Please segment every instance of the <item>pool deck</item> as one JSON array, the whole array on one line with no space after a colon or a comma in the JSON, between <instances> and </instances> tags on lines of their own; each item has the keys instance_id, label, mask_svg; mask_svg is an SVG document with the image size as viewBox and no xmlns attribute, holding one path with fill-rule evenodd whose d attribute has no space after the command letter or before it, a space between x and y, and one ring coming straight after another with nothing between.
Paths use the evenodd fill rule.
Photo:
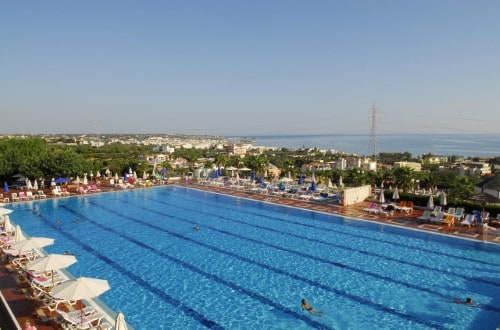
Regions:
<instances>
[{"instance_id":1,"label":"pool deck","mask_svg":"<svg viewBox=\"0 0 500 330\"><path fill-rule=\"evenodd\" d=\"M237 190L222 186L215 186L197 183L193 181L188 182L180 181L172 184L180 186L243 198L292 207L348 217L389 225L424 231L473 240L500 243L500 229L486 234L474 227L469 228L461 225L446 225L426 224L418 223L418 217L422 216L423 210L417 208L409 213L401 212L385 215L369 214L363 211L370 203L364 202L349 206L341 206L333 204L316 202L252 192L243 190ZM0 291L7 302L18 323L24 328L25 322L29 320L36 326L38 330L63 329L60 325L54 321L53 315L40 301L30 298L29 287L22 279L13 268L11 264L0 263ZM100 185L101 192L118 191L125 189ZM65 198L57 197L47 194L47 198Z\"/></svg>"}]
</instances>

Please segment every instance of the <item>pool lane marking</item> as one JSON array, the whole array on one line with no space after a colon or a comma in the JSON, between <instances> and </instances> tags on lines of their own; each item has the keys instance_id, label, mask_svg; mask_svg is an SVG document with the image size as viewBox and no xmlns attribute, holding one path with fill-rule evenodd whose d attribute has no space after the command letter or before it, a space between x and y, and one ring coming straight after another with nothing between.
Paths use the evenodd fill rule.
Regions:
<instances>
[{"instance_id":1,"label":"pool lane marking","mask_svg":"<svg viewBox=\"0 0 500 330\"><path fill-rule=\"evenodd\" d=\"M415 246L407 245L400 243L362 235L353 233L354 234L348 233L330 228L319 227L312 224L292 221L251 211L238 209L238 212L286 223L327 232L331 232L349 237L356 237L364 240L375 241L410 249L417 250L438 255L480 264L482 266L487 265L498 266L498 264L485 261L485 262L470 258L437 251ZM208 206L211 208L223 208L234 212L234 208L210 204L206 202L202 204ZM411 234L406 234L407 230L413 233L415 232L408 229L398 227L397 235L409 236ZM314 215L319 213L307 209L293 208L298 211L310 213ZM328 221L328 219L316 218L313 220L328 224L332 224L332 221ZM320 214L321 217L336 218L342 216L330 214ZM164 204L188 210L193 210L171 203L166 203ZM262 204L262 201L256 201L252 199L245 199L253 203ZM372 231L379 229L364 227L362 228ZM169 196L164 190L159 193L165 196ZM422 240L425 238L411 236L411 238ZM234 196L228 195L223 195L224 197L235 198ZM149 198L149 199L164 203L164 201L160 201L155 199ZM212 213L202 212L209 215L213 215ZM215 192L210 194L219 196ZM379 223L369 223L372 225L376 225ZM192 198L188 198L194 202L195 202ZM276 207L283 206L278 204ZM392 234L390 231L386 234Z\"/></svg>"},{"instance_id":2,"label":"pool lane marking","mask_svg":"<svg viewBox=\"0 0 500 330\"><path fill-rule=\"evenodd\" d=\"M442 328L440 325L431 321L422 320L412 315L409 315L380 304L375 303L365 298L357 296L335 288L330 287L316 281L302 277L260 262L248 258L193 239L183 235L143 221L100 204L90 200L90 203L104 210L143 225L168 234L191 243L202 246L213 251L230 256L239 260L250 263L275 273L280 274L322 289L345 297L361 304L402 318L408 320L436 328ZM176 219L196 225L197 223L188 219L184 219L179 217L174 217L166 213L158 212L143 208L146 211L159 214L167 217ZM204 225L205 228L209 228L219 232L231 235L231 233L223 231ZM242 236L232 235L246 240L250 240ZM340 268L350 268L340 264ZM306 253L303 257L310 258ZM127 203L122 200L121 203ZM260 243L266 245L266 243ZM419 288L415 286L413 288Z\"/></svg>"},{"instance_id":3,"label":"pool lane marking","mask_svg":"<svg viewBox=\"0 0 500 330\"><path fill-rule=\"evenodd\" d=\"M277 303L264 296L258 294L236 284L200 269L184 261L171 256L164 252L156 249L142 242L131 236L121 233L115 229L95 221L83 214L71 209L65 205L59 206L102 229L103 230L111 232L118 236L128 240L139 246L152 252L163 258L168 260L201 275L206 277L211 280L228 287L240 293L242 293L250 297L274 308L290 316L303 321L313 327L321 329L331 329L331 328L310 318ZM140 220L134 219L129 216L125 215L102 206L90 200L90 203L102 209L133 221L142 223ZM185 236L172 232L172 235L177 237L187 239ZM141 279L141 281L149 284L148 287L153 287L147 282ZM179 303L183 306L182 302L176 299L178 303ZM155 229L159 229L154 226L149 226ZM84 243L81 245L88 245ZM109 260L106 256L105 258Z\"/></svg>"},{"instance_id":4,"label":"pool lane marking","mask_svg":"<svg viewBox=\"0 0 500 330\"><path fill-rule=\"evenodd\" d=\"M359 269L337 262L331 261L327 259L321 258L298 251L288 249L255 239L239 235L205 224L204 227L209 228L215 231L242 239L250 241L254 243L263 245L290 253L298 255L302 257L317 261L331 264L335 266L383 280L391 282L421 291L427 292L439 296L443 299L449 299L449 296L440 293L429 288L421 287L417 285L405 282L389 277ZM135 207L142 209L146 211L160 215L168 218L175 219L192 224L197 225L200 223L192 221L188 218L183 218L179 216L173 216L169 214L158 211L151 210L145 207L135 205ZM161 230L167 233L172 233L165 229L131 218L129 220L137 221L147 226L152 226L156 229ZM490 305L481 305L482 308L500 313L500 309ZM165 204L167 203L150 198L147 199L160 203ZM116 200L126 204L127 201L117 198ZM257 262L249 259L247 262L256 264ZM472 278L471 281L481 281L481 279ZM222 253L231 253L224 250L222 250ZM217 218L222 218L222 216L214 216ZM110 213L115 211L109 209ZM195 242L198 244L205 244L203 243ZM98 205L103 208L107 208L106 207ZM491 284L490 282L486 282L487 284ZM213 249L219 249L214 247Z\"/></svg>"},{"instance_id":5,"label":"pool lane marking","mask_svg":"<svg viewBox=\"0 0 500 330\"><path fill-rule=\"evenodd\" d=\"M418 268L424 269L442 274L450 275L473 282L479 282L498 287L500 287L500 283L477 277L464 276L463 274L459 274L449 270L439 269L424 265L420 265L407 261L382 255L372 252L364 250L357 250L353 248L317 239L306 237L291 233L282 231L275 229L239 220L232 219L221 215L218 215L200 210L196 210L197 213L201 213L209 216L228 221L243 224L252 227L278 233L296 238L327 245L336 248L338 248L353 252L357 252L366 255L376 257L390 261L411 266ZM147 199L166 205L172 206L176 208L193 212L194 210L151 198ZM422 287L418 290L424 289ZM143 207L141 206L136 206L137 207Z\"/></svg>"},{"instance_id":6,"label":"pool lane marking","mask_svg":"<svg viewBox=\"0 0 500 330\"><path fill-rule=\"evenodd\" d=\"M204 326L213 329L223 329L223 327L214 321L207 318L195 310L185 305L179 300L169 295L160 289L155 287L136 275L99 252L89 245L83 242L76 236L68 232L64 231L61 227L56 225L40 214L30 210L34 214L52 226L56 230L60 232L64 236L98 258L118 271L126 275L132 280L156 295L161 299L165 301L175 308L180 309L183 313L197 321ZM65 205L60 205L59 207L78 215L83 218L89 219L78 213L74 212Z\"/></svg>"}]
</instances>

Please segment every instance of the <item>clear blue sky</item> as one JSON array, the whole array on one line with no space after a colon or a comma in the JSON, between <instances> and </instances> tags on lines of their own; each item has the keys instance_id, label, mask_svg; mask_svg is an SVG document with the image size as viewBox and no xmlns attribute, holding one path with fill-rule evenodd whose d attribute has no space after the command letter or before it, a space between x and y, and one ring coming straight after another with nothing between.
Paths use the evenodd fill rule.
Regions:
<instances>
[{"instance_id":1,"label":"clear blue sky","mask_svg":"<svg viewBox=\"0 0 500 330\"><path fill-rule=\"evenodd\" d=\"M369 107L374 101L379 112L378 133L420 132L427 133L500 133L500 0L467 1L453 0L333 1L258 0L142 1L4 1L0 3L0 133L183 133L225 135L369 133Z\"/></svg>"}]
</instances>

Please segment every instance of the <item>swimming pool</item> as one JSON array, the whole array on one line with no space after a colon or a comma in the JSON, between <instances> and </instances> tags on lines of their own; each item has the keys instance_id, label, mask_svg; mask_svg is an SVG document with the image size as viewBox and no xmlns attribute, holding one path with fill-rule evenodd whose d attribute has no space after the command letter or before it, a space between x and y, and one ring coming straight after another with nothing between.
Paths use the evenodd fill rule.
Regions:
<instances>
[{"instance_id":1,"label":"swimming pool","mask_svg":"<svg viewBox=\"0 0 500 330\"><path fill-rule=\"evenodd\" d=\"M22 226L27 235L53 237L56 243L44 249L51 254L68 251L77 255L78 262L68 269L73 275L107 279L112 289L100 296L113 310L123 310L128 322L136 329L176 328L181 329L211 328L244 329L304 329L308 328L349 329L380 327L390 329L461 329L474 328L493 329L500 324L500 249L497 245L468 241L259 202L173 186L14 204L11 219ZM321 318L300 310L300 298L304 298L325 314ZM453 299L471 296L482 307L474 308L452 303Z\"/></svg>"}]
</instances>

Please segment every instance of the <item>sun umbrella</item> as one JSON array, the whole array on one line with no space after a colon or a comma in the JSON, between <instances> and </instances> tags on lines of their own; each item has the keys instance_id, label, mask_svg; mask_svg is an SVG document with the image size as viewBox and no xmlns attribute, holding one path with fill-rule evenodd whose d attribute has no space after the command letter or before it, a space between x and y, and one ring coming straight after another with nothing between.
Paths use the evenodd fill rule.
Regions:
<instances>
[{"instance_id":1,"label":"sun umbrella","mask_svg":"<svg viewBox=\"0 0 500 330\"><path fill-rule=\"evenodd\" d=\"M13 210L5 208L0 208L0 216L3 216L9 214L13 212Z\"/></svg>"},{"instance_id":2,"label":"sun umbrella","mask_svg":"<svg viewBox=\"0 0 500 330\"><path fill-rule=\"evenodd\" d=\"M118 175L116 172L114 177L115 181L118 181L119 179Z\"/></svg>"},{"instance_id":3,"label":"sun umbrella","mask_svg":"<svg viewBox=\"0 0 500 330\"><path fill-rule=\"evenodd\" d=\"M81 277L79 278L67 281L66 282L54 287L51 292L51 296L57 299L63 299L69 301L74 300L72 301L80 300L81 322L83 324L83 305L81 300L94 298L107 291L111 288L110 287L107 280L98 279L92 278Z\"/></svg>"},{"instance_id":4,"label":"sun umbrella","mask_svg":"<svg viewBox=\"0 0 500 330\"><path fill-rule=\"evenodd\" d=\"M38 183L36 179L34 179L33 182L33 190L38 190Z\"/></svg>"},{"instance_id":5,"label":"sun umbrella","mask_svg":"<svg viewBox=\"0 0 500 330\"><path fill-rule=\"evenodd\" d=\"M301 185L304 183L304 180L302 175L300 175L298 179L298 184Z\"/></svg>"},{"instance_id":6,"label":"sun umbrella","mask_svg":"<svg viewBox=\"0 0 500 330\"><path fill-rule=\"evenodd\" d=\"M315 190L316 192L316 182L314 181L312 181L311 185L310 190L314 192Z\"/></svg>"},{"instance_id":7,"label":"sun umbrella","mask_svg":"<svg viewBox=\"0 0 500 330\"><path fill-rule=\"evenodd\" d=\"M384 204L385 202L385 197L384 190L381 190L379 197L379 202L380 204Z\"/></svg>"},{"instance_id":8,"label":"sun umbrella","mask_svg":"<svg viewBox=\"0 0 500 330\"><path fill-rule=\"evenodd\" d=\"M101 177L101 175L99 171L96 172L96 177Z\"/></svg>"},{"instance_id":9,"label":"sun umbrella","mask_svg":"<svg viewBox=\"0 0 500 330\"><path fill-rule=\"evenodd\" d=\"M6 193L10 192L9 191L9 188L7 183L5 180L4 185L3 192Z\"/></svg>"},{"instance_id":10,"label":"sun umbrella","mask_svg":"<svg viewBox=\"0 0 500 330\"><path fill-rule=\"evenodd\" d=\"M343 184L342 176L340 176L339 179L339 185L340 187L344 187L344 182Z\"/></svg>"},{"instance_id":11,"label":"sun umbrella","mask_svg":"<svg viewBox=\"0 0 500 330\"><path fill-rule=\"evenodd\" d=\"M16 225L15 229L15 233L14 242L16 243L26 239L26 238L22 232L20 225Z\"/></svg>"},{"instance_id":12,"label":"sun umbrella","mask_svg":"<svg viewBox=\"0 0 500 330\"><path fill-rule=\"evenodd\" d=\"M234 176L234 171L238 169L237 168L233 166L229 166L228 168L224 168L226 169L224 170L231 171L231 176Z\"/></svg>"},{"instance_id":13,"label":"sun umbrella","mask_svg":"<svg viewBox=\"0 0 500 330\"><path fill-rule=\"evenodd\" d=\"M434 201L433 196L434 195L430 194L429 199L427 203L427 209L434 209Z\"/></svg>"},{"instance_id":14,"label":"sun umbrella","mask_svg":"<svg viewBox=\"0 0 500 330\"><path fill-rule=\"evenodd\" d=\"M143 180L146 180L147 178L147 174L144 170L143 175Z\"/></svg>"},{"instance_id":15,"label":"sun umbrella","mask_svg":"<svg viewBox=\"0 0 500 330\"><path fill-rule=\"evenodd\" d=\"M400 196L399 195L399 191L398 187L396 187L393 193L393 197L392 195L393 200L399 200Z\"/></svg>"},{"instance_id":16,"label":"sun umbrella","mask_svg":"<svg viewBox=\"0 0 500 330\"><path fill-rule=\"evenodd\" d=\"M44 257L39 258L26 264L24 268L28 271L47 272L52 272L52 286L54 286L54 271L65 268L73 264L77 261L75 256L70 255L54 254L50 254Z\"/></svg>"},{"instance_id":17,"label":"sun umbrella","mask_svg":"<svg viewBox=\"0 0 500 330\"><path fill-rule=\"evenodd\" d=\"M136 171L134 171L133 174L134 179L137 180L138 178Z\"/></svg>"},{"instance_id":18,"label":"sun umbrella","mask_svg":"<svg viewBox=\"0 0 500 330\"><path fill-rule=\"evenodd\" d=\"M10 220L10 219L7 214L11 213L12 211L12 210L1 208L0 207L0 211L2 210L11 211L9 212L1 214L0 212L0 215L3 215L4 219L4 227L3 231L6 233L10 233L12 230L12 226Z\"/></svg>"},{"instance_id":19,"label":"sun umbrella","mask_svg":"<svg viewBox=\"0 0 500 330\"><path fill-rule=\"evenodd\" d=\"M443 206L447 205L447 197L445 192L442 192L440 198L440 205Z\"/></svg>"},{"instance_id":20,"label":"sun umbrella","mask_svg":"<svg viewBox=\"0 0 500 330\"><path fill-rule=\"evenodd\" d=\"M334 187L333 186L331 179L329 177L327 187L330 188Z\"/></svg>"},{"instance_id":21,"label":"sun umbrella","mask_svg":"<svg viewBox=\"0 0 500 330\"><path fill-rule=\"evenodd\" d=\"M242 167L244 168L240 168L237 170L242 171L251 171L251 169L246 167Z\"/></svg>"},{"instance_id":22,"label":"sun umbrella","mask_svg":"<svg viewBox=\"0 0 500 330\"><path fill-rule=\"evenodd\" d=\"M108 178L111 174L111 172L108 167L105 172L105 174Z\"/></svg>"},{"instance_id":23,"label":"sun umbrella","mask_svg":"<svg viewBox=\"0 0 500 330\"><path fill-rule=\"evenodd\" d=\"M60 177L60 178L55 179L55 183L66 183L70 180L67 178Z\"/></svg>"},{"instance_id":24,"label":"sun umbrella","mask_svg":"<svg viewBox=\"0 0 500 330\"><path fill-rule=\"evenodd\" d=\"M74 181L75 184L79 185L81 182L81 181L78 175L77 175L76 179Z\"/></svg>"},{"instance_id":25,"label":"sun umbrella","mask_svg":"<svg viewBox=\"0 0 500 330\"><path fill-rule=\"evenodd\" d=\"M131 167L129 167L129 172L127 173L132 174L133 173Z\"/></svg>"},{"instance_id":26,"label":"sun umbrella","mask_svg":"<svg viewBox=\"0 0 500 330\"><path fill-rule=\"evenodd\" d=\"M54 243L54 239L50 238L40 237L31 237L29 238L16 243L11 244L11 249L19 252L20 255L23 252L29 251L35 249L39 249L52 244Z\"/></svg>"},{"instance_id":27,"label":"sun umbrella","mask_svg":"<svg viewBox=\"0 0 500 330\"><path fill-rule=\"evenodd\" d=\"M33 189L32 183L30 179L27 179L26 188L29 190Z\"/></svg>"},{"instance_id":28,"label":"sun umbrella","mask_svg":"<svg viewBox=\"0 0 500 330\"><path fill-rule=\"evenodd\" d=\"M88 181L87 174L86 172L84 175L83 181L83 185L88 185Z\"/></svg>"},{"instance_id":29,"label":"sun umbrella","mask_svg":"<svg viewBox=\"0 0 500 330\"><path fill-rule=\"evenodd\" d=\"M128 328L127 324L126 324L124 316L122 312L120 311L119 311L116 316L115 323L115 330L127 330Z\"/></svg>"}]
</instances>

